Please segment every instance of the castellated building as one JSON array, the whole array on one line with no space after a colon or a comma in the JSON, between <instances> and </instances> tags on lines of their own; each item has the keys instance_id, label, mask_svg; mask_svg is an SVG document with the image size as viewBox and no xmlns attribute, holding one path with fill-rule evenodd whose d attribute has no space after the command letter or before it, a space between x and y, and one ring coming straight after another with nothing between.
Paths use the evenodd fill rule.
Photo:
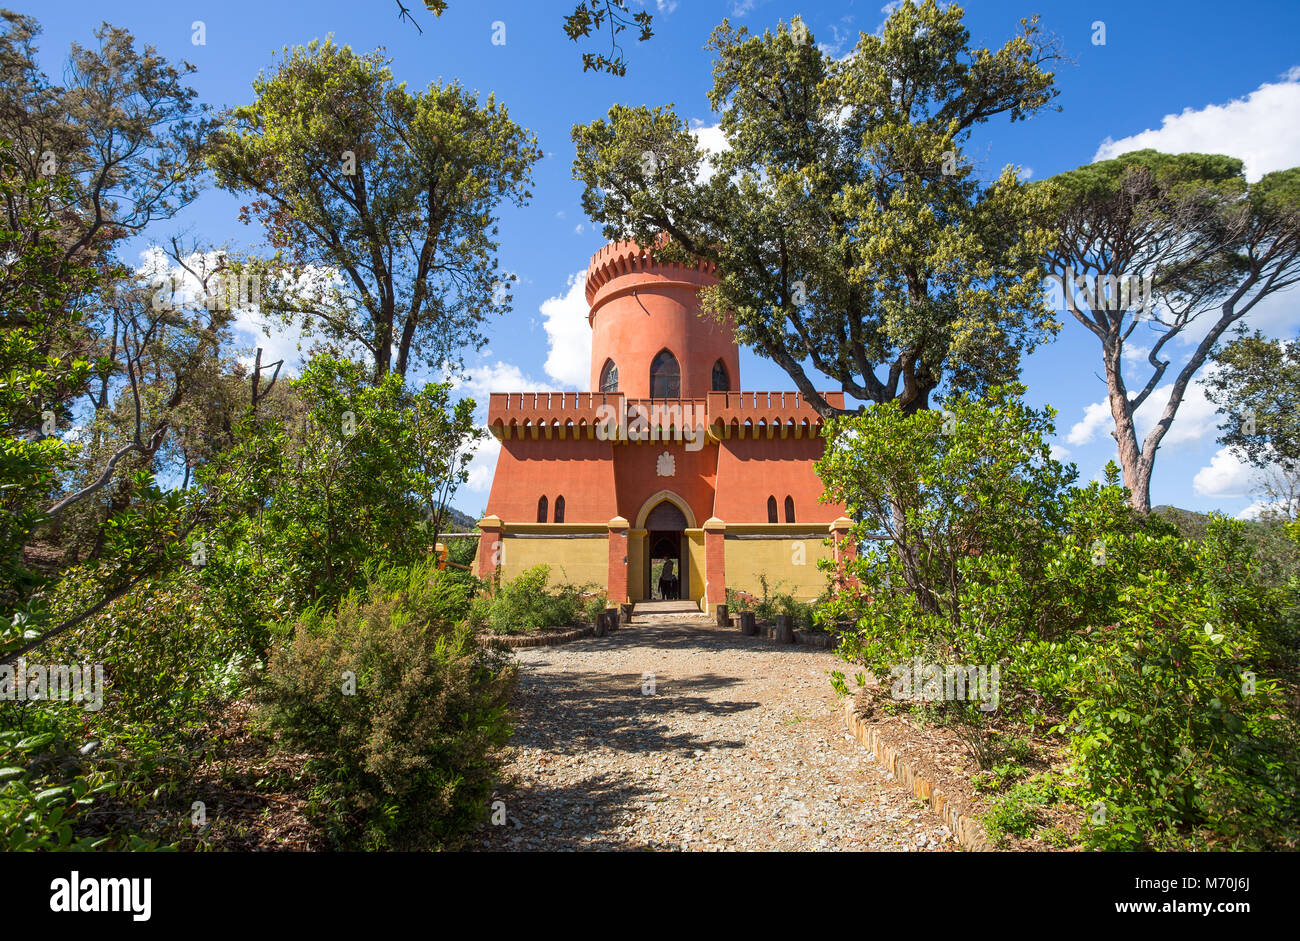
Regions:
<instances>
[{"instance_id":1,"label":"castellated building","mask_svg":"<svg viewBox=\"0 0 1300 941\"><path fill-rule=\"evenodd\" d=\"M843 505L819 503L824 488L813 467L823 448L821 416L795 392L742 391L738 350L729 325L701 314L697 291L717 281L711 267L661 263L632 242L608 244L592 258L585 282L592 336L591 392L503 392L490 394L489 425L501 448L476 557L477 573L509 579L539 562L549 564L553 581L605 586L611 604L663 598L690 600L706 612L725 602L727 588L760 593L760 577L803 600L818 596L829 581L817 560L850 551ZM828 402L843 408L843 393L825 393Z\"/></svg>"}]
</instances>

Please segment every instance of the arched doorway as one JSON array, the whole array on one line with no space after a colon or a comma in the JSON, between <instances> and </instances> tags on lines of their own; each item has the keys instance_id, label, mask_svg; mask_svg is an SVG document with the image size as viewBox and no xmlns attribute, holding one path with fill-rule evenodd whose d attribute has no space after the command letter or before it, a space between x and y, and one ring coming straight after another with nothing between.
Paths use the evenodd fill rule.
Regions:
<instances>
[{"instance_id":1,"label":"arched doorway","mask_svg":"<svg viewBox=\"0 0 1300 941\"><path fill-rule=\"evenodd\" d=\"M685 531L689 525L686 515L675 503L665 498L655 505L646 516L643 527L647 532L645 560L645 583L649 597L655 600L673 600L690 599L690 583L688 565L689 556Z\"/></svg>"}]
</instances>

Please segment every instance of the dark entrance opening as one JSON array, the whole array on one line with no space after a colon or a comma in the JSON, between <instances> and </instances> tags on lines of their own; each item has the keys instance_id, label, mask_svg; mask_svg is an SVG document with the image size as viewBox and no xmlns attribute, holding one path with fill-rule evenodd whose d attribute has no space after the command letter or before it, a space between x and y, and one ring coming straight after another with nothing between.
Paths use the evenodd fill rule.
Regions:
<instances>
[{"instance_id":1,"label":"dark entrance opening","mask_svg":"<svg viewBox=\"0 0 1300 941\"><path fill-rule=\"evenodd\" d=\"M690 597L685 532L687 521L680 509L670 502L664 501L657 505L647 517L645 525L647 530L647 588L650 598L657 600L679 600Z\"/></svg>"}]
</instances>

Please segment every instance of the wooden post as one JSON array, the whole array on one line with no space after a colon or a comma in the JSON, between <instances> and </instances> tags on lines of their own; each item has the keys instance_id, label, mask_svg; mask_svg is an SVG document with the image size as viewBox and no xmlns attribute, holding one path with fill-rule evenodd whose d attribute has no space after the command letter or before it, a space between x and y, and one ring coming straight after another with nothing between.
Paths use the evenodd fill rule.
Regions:
<instances>
[{"instance_id":1,"label":"wooden post","mask_svg":"<svg viewBox=\"0 0 1300 941\"><path fill-rule=\"evenodd\" d=\"M720 627L729 627L728 610L728 606L725 604L718 604L716 608L716 625Z\"/></svg>"},{"instance_id":2,"label":"wooden post","mask_svg":"<svg viewBox=\"0 0 1300 941\"><path fill-rule=\"evenodd\" d=\"M595 619L594 636L599 637L605 636L607 632L607 624L605 612L600 612Z\"/></svg>"},{"instance_id":3,"label":"wooden post","mask_svg":"<svg viewBox=\"0 0 1300 941\"><path fill-rule=\"evenodd\" d=\"M793 643L792 618L788 615L776 615L776 623L775 640L779 643L786 644Z\"/></svg>"},{"instance_id":4,"label":"wooden post","mask_svg":"<svg viewBox=\"0 0 1300 941\"><path fill-rule=\"evenodd\" d=\"M620 625L619 616L619 610L616 606L605 609L604 615L606 620L607 631L614 632L618 630Z\"/></svg>"},{"instance_id":5,"label":"wooden post","mask_svg":"<svg viewBox=\"0 0 1300 941\"><path fill-rule=\"evenodd\" d=\"M757 633L755 613L747 611L740 614L740 626L742 635L752 636Z\"/></svg>"}]
</instances>

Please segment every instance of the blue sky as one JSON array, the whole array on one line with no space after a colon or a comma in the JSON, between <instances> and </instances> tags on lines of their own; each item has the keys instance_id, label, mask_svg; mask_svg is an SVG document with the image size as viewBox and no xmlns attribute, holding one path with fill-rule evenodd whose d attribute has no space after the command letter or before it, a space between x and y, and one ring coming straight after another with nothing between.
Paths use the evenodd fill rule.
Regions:
<instances>
[{"instance_id":1,"label":"blue sky","mask_svg":"<svg viewBox=\"0 0 1300 941\"><path fill-rule=\"evenodd\" d=\"M586 388L587 328L578 275L604 240L580 210L581 184L571 179L570 126L605 115L611 104L668 104L699 125L705 142L716 119L707 106L712 61L702 48L712 28L725 17L759 31L801 15L817 41L837 56L850 51L860 31L875 32L886 15L880 1L795 3L773 0L647 0L657 34L648 44L625 43L629 68L626 78L581 73L580 49L565 38L559 24L575 0L500 2L454 0L440 21L425 12L419 0L406 0L424 31L398 21L392 0L245 2L10 2L10 7L40 20L42 64L56 78L71 41L89 44L100 20L123 26L173 59L187 59L199 68L190 79L204 101L218 108L249 101L251 81L281 47L329 35L362 51L384 46L396 77L414 88L453 78L483 93L495 92L516 121L536 132L545 155L535 169L534 200L523 209L507 208L501 217L501 267L518 275L515 308L491 325L489 350L474 360L461 386L485 406L487 391ZM1300 4L1290 0L1236 3L1030 0L968 0L966 22L975 44L997 48L1011 36L1020 18L1037 12L1073 62L1057 69L1060 111L1015 124L995 121L978 132L968 152L988 177L1012 163L1036 180L1136 147L1223 152L1244 159L1249 176L1300 164ZM1059 409L1057 445L1086 481L1114 454L1096 339L1066 314L1059 338L1025 360L1023 376L1032 403ZM1250 473L1217 445L1213 410L1193 388L1156 462L1152 501L1237 515L1252 504ZM211 188L182 215L149 234L160 242L179 231L219 245L257 246L261 232L237 222L240 200ZM1274 336L1294 337L1300 327L1300 292L1266 301L1248 320ZM496 455L493 441L475 458L470 482L453 501L472 515L484 508ZM742 385L748 389L786 389L794 386L780 369L742 349ZM279 336L257 342L293 356L293 337ZM1139 361L1130 365L1130 388L1146 381ZM206 44L192 43L196 20L203 22ZM1093 44L1098 20L1105 24L1105 45ZM504 24L504 45L491 42L497 22ZM1191 349L1173 348L1174 366Z\"/></svg>"}]
</instances>

